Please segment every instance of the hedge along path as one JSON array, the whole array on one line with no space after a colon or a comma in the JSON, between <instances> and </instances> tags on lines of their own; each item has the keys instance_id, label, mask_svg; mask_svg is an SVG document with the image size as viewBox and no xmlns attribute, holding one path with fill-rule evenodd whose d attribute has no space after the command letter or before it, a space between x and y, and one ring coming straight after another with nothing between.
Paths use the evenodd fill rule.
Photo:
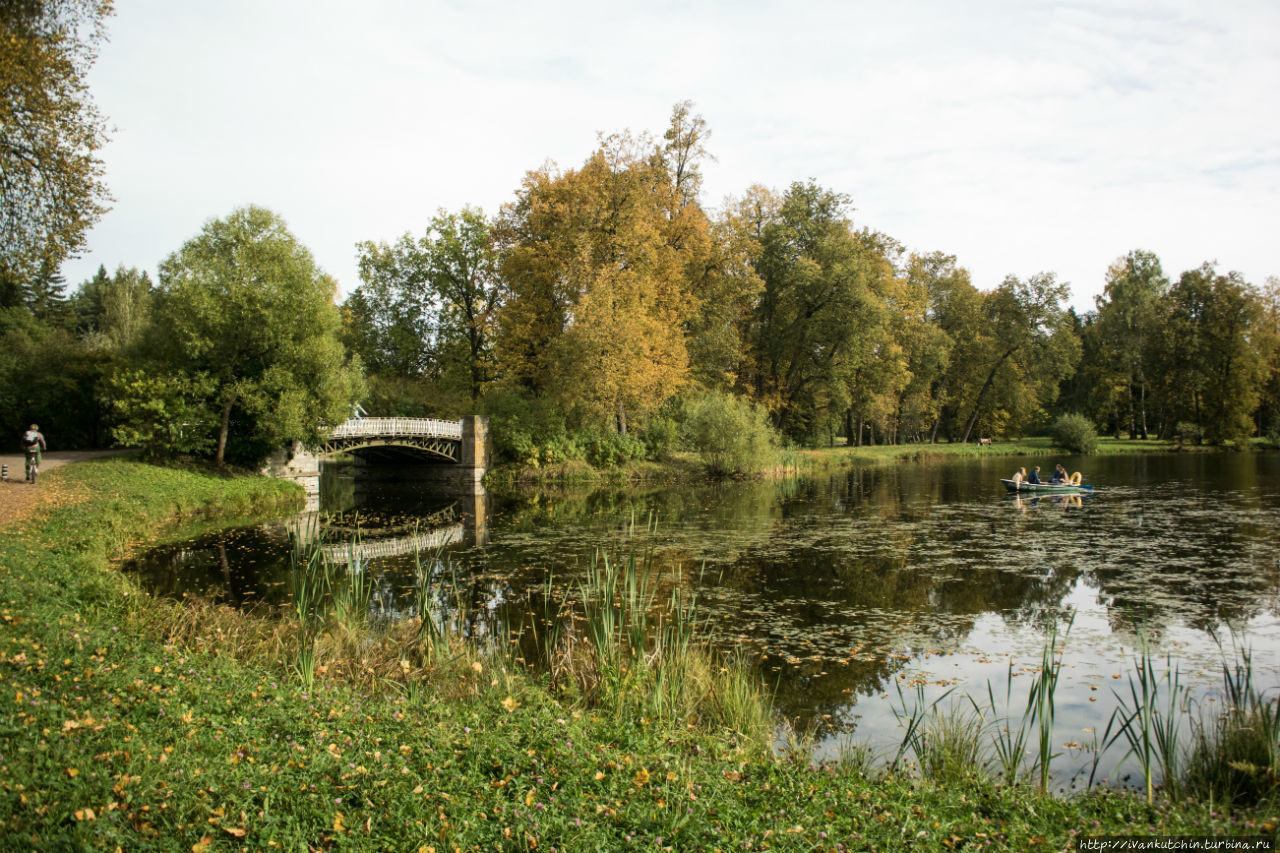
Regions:
<instances>
[{"instance_id":1,"label":"hedge along path","mask_svg":"<svg viewBox=\"0 0 1280 853\"><path fill-rule=\"evenodd\" d=\"M75 489L58 477L46 478L43 474L62 466L87 459L119 454L124 451L109 450L105 451L57 451L43 454L41 469L42 476L35 487L25 482L25 460L22 454L0 454L0 464L8 466L8 480L0 483L0 529L6 528L31 516L39 507L66 505L82 501L88 496L83 492Z\"/></svg>"}]
</instances>

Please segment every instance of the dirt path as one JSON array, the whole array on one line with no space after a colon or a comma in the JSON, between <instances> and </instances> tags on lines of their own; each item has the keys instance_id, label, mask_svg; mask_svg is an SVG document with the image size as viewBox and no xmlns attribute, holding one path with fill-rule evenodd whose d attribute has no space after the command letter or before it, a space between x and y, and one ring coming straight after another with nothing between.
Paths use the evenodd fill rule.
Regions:
<instances>
[{"instance_id":1,"label":"dirt path","mask_svg":"<svg viewBox=\"0 0 1280 853\"><path fill-rule=\"evenodd\" d=\"M0 482L0 529L28 516L38 506L45 503L68 499L70 495L56 482L49 482L42 477L35 487L25 482L25 461L22 454L0 454L0 465L8 465L8 480ZM125 452L117 450L101 450L97 451L54 451L44 453L41 469L42 475L52 469L78 461Z\"/></svg>"}]
</instances>

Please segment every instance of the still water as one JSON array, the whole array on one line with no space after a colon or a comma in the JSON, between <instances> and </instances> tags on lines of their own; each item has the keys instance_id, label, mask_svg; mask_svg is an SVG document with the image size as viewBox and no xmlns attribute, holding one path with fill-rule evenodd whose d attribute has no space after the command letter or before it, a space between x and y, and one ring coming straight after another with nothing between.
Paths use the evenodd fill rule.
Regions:
<instances>
[{"instance_id":1,"label":"still water","mask_svg":"<svg viewBox=\"0 0 1280 853\"><path fill-rule=\"evenodd\" d=\"M336 539L359 526L377 582L377 616L391 619L412 611L415 554L442 548L480 616L517 623L529 590L541 589L550 571L554 588L571 590L595 549L650 552L668 587L679 583L695 593L706 628L723 645L749 656L773 690L777 711L799 729L817 732L819 754L833 754L849 739L891 750L902 736L893 709L912 702L918 684L930 700L951 687L985 699L988 682L1002 698L1011 673L1016 707L1040 660L1047 624L1069 625L1057 698L1057 742L1067 745L1055 773L1064 786L1089 763L1088 745L1100 736L1120 692L1127 694L1132 655L1142 635L1207 702L1219 678L1222 649L1246 642L1253 650L1256 676L1263 686L1280 686L1280 455L1187 454L1133 457L971 460L854 468L829 475L780 481L566 491L533 489L511 494L443 498L410 485L354 481L349 469L327 468L321 497ZM243 607L286 604L290 528L309 523L296 521L212 531L142 555L129 566L157 594L210 593ZM998 481L1022 463L1050 468L1059 460L1097 488L1092 497L1009 498Z\"/></svg>"}]
</instances>

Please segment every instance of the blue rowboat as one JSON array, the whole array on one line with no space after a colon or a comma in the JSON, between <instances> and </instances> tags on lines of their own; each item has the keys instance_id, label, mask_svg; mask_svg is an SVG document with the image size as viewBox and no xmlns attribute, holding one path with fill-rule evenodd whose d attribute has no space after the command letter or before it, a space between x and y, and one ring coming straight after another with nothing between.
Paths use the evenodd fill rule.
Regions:
<instances>
[{"instance_id":1,"label":"blue rowboat","mask_svg":"<svg viewBox=\"0 0 1280 853\"><path fill-rule=\"evenodd\" d=\"M1043 494L1069 494L1092 493L1094 486L1081 484L1080 485L1018 482L1011 479L1000 479L1009 492Z\"/></svg>"}]
</instances>

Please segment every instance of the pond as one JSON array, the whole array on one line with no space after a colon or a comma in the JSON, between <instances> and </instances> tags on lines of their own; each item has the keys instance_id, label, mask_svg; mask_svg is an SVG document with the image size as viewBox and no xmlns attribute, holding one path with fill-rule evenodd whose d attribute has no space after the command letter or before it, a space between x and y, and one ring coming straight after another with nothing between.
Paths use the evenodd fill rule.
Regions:
<instances>
[{"instance_id":1,"label":"pond","mask_svg":"<svg viewBox=\"0 0 1280 853\"><path fill-rule=\"evenodd\" d=\"M1255 676L1266 687L1280 686L1280 454L1174 454L1154 456L1025 459L995 458L858 467L827 475L784 480L578 491L553 489L449 499L409 485L354 480L349 469L327 467L321 499L338 532L360 529L364 544L383 543L369 558L368 571L378 577L374 605L382 619L412 612L416 551L442 548L478 613L517 621L528 589L541 587L550 571L554 587L572 589L595 549L650 552L666 581L696 591L699 611L716 640L749 656L775 693L775 708L799 730L816 733L819 757L833 755L850 739L891 751L903 735L896 714L914 701L917 685L928 702L952 687L986 701L988 683L1000 699L1012 682L1015 711L1025 702L1025 685L1038 669L1049 623L1065 630L1057 704L1057 743L1066 745L1055 769L1060 785L1079 784L1120 692L1127 697L1132 655L1142 635L1207 702L1236 643L1253 648ZM288 522L214 531L142 555L129 566L158 594L209 592L241 606L280 605L287 597ZM1031 499L1007 496L998 481L1020 464L1051 466L1059 460L1097 488L1092 496Z\"/></svg>"}]
</instances>

